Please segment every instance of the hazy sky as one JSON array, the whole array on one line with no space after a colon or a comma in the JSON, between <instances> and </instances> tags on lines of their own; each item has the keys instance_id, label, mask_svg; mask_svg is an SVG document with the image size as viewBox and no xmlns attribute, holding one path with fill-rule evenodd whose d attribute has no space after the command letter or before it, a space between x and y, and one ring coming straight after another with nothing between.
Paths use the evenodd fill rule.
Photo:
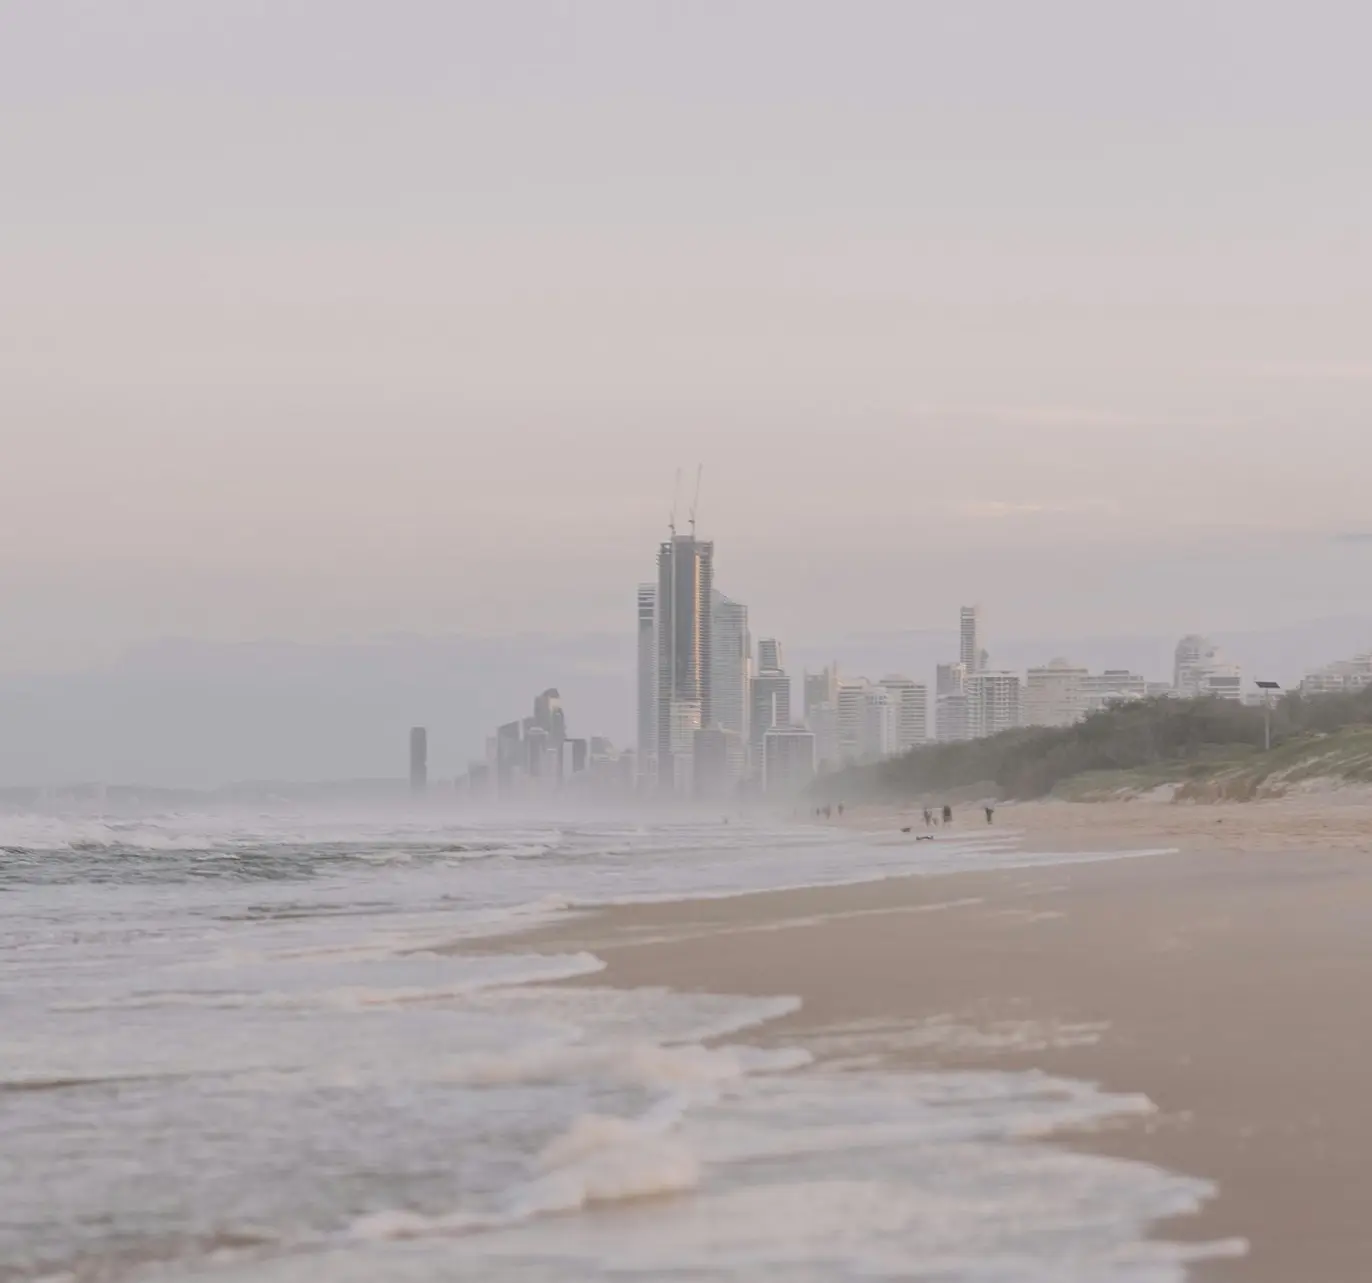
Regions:
<instances>
[{"instance_id":1,"label":"hazy sky","mask_svg":"<svg viewBox=\"0 0 1372 1283\"><path fill-rule=\"evenodd\" d=\"M718 539L721 586L751 604L756 627L804 645L851 630L947 627L961 599L980 599L1001 628L1020 635L1242 628L1363 608L1372 578L1372 425L1372 5L1281 0L763 2L333 0L12 0L0 25L0 671L80 666L152 637L321 640L398 633L625 630L666 520L675 465L706 465L701 528Z\"/></svg>"}]
</instances>

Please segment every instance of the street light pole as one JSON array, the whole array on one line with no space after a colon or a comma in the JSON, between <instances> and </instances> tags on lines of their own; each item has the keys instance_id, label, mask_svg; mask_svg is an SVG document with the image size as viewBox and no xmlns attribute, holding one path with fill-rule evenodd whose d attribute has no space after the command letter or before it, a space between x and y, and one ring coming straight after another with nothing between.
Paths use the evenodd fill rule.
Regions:
<instances>
[{"instance_id":1,"label":"street light pole","mask_svg":"<svg viewBox=\"0 0 1372 1283\"><path fill-rule=\"evenodd\" d=\"M1271 752L1271 706L1272 692L1280 690L1279 683L1272 681L1256 681L1256 685L1263 692L1264 702L1264 752Z\"/></svg>"}]
</instances>

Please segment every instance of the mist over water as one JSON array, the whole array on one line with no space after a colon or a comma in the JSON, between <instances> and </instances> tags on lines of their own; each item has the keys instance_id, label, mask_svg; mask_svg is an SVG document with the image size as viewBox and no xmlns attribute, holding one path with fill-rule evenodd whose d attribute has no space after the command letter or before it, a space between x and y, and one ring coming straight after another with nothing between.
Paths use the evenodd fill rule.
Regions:
<instances>
[{"instance_id":1,"label":"mist over water","mask_svg":"<svg viewBox=\"0 0 1372 1283\"><path fill-rule=\"evenodd\" d=\"M0 1100L7 1139L0 1151L0 1277L100 1279L586 1279L801 1280L857 1278L1175 1280L1181 1256L1140 1242L1148 1219L1195 1206L1205 1186L1150 1169L1022 1143L1055 1127L1149 1108L1146 1102L1032 1074L892 1074L867 1061L844 1066L803 1046L751 1046L748 1031L796 1008L795 998L614 990L595 984L595 954L497 951L497 937L585 905L707 895L1092 857L1024 855L1007 835L917 844L823 828L692 822L455 820L436 814L221 811L98 818L16 813L0 815ZM860 1058L861 1036L837 1041Z\"/></svg>"}]
</instances>

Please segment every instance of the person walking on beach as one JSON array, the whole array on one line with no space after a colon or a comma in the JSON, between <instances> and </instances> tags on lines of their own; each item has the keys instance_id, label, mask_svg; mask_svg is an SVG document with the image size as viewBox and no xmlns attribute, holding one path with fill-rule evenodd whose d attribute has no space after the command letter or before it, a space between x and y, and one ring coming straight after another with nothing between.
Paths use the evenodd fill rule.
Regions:
<instances>
[{"instance_id":1,"label":"person walking on beach","mask_svg":"<svg viewBox=\"0 0 1372 1283\"><path fill-rule=\"evenodd\" d=\"M992 805L986 805L984 808L986 816L987 825L993 824L994 806Z\"/></svg>"},{"instance_id":2,"label":"person walking on beach","mask_svg":"<svg viewBox=\"0 0 1372 1283\"><path fill-rule=\"evenodd\" d=\"M930 807L923 807L923 820L926 828L932 827L932 812Z\"/></svg>"},{"instance_id":3,"label":"person walking on beach","mask_svg":"<svg viewBox=\"0 0 1372 1283\"><path fill-rule=\"evenodd\" d=\"M952 809L950 805L945 804L942 809L942 821L945 826L951 824L952 820Z\"/></svg>"}]
</instances>

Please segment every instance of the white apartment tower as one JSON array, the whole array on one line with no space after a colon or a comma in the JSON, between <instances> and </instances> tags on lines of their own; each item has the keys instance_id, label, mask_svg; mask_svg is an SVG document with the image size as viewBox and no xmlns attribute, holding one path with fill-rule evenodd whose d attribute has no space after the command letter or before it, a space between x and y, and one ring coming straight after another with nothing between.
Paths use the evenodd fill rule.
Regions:
<instances>
[{"instance_id":1,"label":"white apartment tower","mask_svg":"<svg viewBox=\"0 0 1372 1283\"><path fill-rule=\"evenodd\" d=\"M1023 723L1028 726L1061 727L1073 725L1081 719L1085 711L1084 685L1090 675L1087 670L1058 657L1045 666L1028 669L1023 696Z\"/></svg>"},{"instance_id":2,"label":"white apartment tower","mask_svg":"<svg viewBox=\"0 0 1372 1283\"><path fill-rule=\"evenodd\" d=\"M860 755L863 760L874 761L893 756L898 750L899 719L900 707L896 693L881 685L868 686L865 693L861 748Z\"/></svg>"},{"instance_id":3,"label":"white apartment tower","mask_svg":"<svg viewBox=\"0 0 1372 1283\"><path fill-rule=\"evenodd\" d=\"M1113 705L1146 698L1149 692L1149 683L1143 675L1124 670L1107 670L1101 673L1088 675L1081 683L1083 715L1088 715Z\"/></svg>"},{"instance_id":4,"label":"white apartment tower","mask_svg":"<svg viewBox=\"0 0 1372 1283\"><path fill-rule=\"evenodd\" d=\"M928 740L928 691L925 685L902 675L889 675L881 679L879 685L892 693L897 705L897 734L895 751L904 753Z\"/></svg>"},{"instance_id":5,"label":"white apartment tower","mask_svg":"<svg viewBox=\"0 0 1372 1283\"><path fill-rule=\"evenodd\" d=\"M859 761L864 751L864 730L866 715L866 694L870 684L865 678L840 678L837 683L836 710L837 760L845 763Z\"/></svg>"},{"instance_id":6,"label":"white apartment tower","mask_svg":"<svg viewBox=\"0 0 1372 1283\"><path fill-rule=\"evenodd\" d=\"M1022 720L1021 683L1018 674L1011 672L982 671L971 674L967 680L966 702L968 738L975 739L997 734L1019 726Z\"/></svg>"},{"instance_id":7,"label":"white apartment tower","mask_svg":"<svg viewBox=\"0 0 1372 1283\"><path fill-rule=\"evenodd\" d=\"M960 647L959 660L969 674L982 670L985 666L985 653L983 647L980 606L962 606L960 613Z\"/></svg>"}]
</instances>

